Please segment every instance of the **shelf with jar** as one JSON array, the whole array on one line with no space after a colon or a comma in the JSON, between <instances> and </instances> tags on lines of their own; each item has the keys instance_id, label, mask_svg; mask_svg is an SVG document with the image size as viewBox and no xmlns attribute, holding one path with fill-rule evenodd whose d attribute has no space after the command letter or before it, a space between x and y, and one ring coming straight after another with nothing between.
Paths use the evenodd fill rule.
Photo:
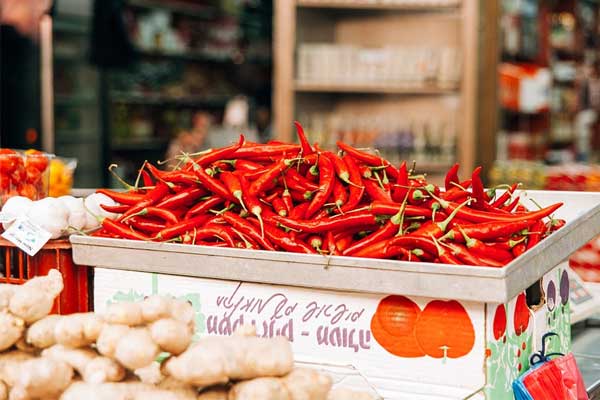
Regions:
<instances>
[{"instance_id":1,"label":"shelf with jar","mask_svg":"<svg viewBox=\"0 0 600 400\"><path fill-rule=\"evenodd\" d=\"M274 101L275 129L281 140L293 140L291 120L296 119L307 125L308 134L320 137L338 137L345 128L331 124L341 115L361 126L368 115L379 121L364 128L372 134L363 147L376 147L392 159L403 157L414 159L431 173L438 173L452 162L459 161L466 169L474 167L476 155L475 121L476 97L477 36L479 7L476 2L420 0L352 0L330 1L306 0L285 0L275 3L275 42ZM410 136L403 133L402 124L425 120L429 116L434 122L424 128L410 128L437 132L410 151L400 144ZM438 121L451 121L452 128L434 129ZM415 134L414 142L420 143L420 135Z\"/></svg>"}]
</instances>

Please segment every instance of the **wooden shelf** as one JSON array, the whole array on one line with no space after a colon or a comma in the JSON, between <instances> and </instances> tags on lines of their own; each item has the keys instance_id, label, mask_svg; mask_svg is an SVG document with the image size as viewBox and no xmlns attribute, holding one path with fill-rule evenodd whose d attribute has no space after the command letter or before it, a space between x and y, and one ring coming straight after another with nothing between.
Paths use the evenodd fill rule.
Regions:
<instances>
[{"instance_id":1,"label":"wooden shelf","mask_svg":"<svg viewBox=\"0 0 600 400\"><path fill-rule=\"evenodd\" d=\"M418 95L439 95L458 94L458 88L443 88L432 86L398 86L382 84L361 84L357 85L353 84L322 84L299 82L295 82L295 91L300 92L329 93L357 93L366 94L370 93L377 94L395 94Z\"/></svg>"},{"instance_id":2,"label":"wooden shelf","mask_svg":"<svg viewBox=\"0 0 600 400\"><path fill-rule=\"evenodd\" d=\"M271 58L252 57L248 57L242 54L238 57L234 55L228 55L220 57L193 50L178 52L171 52L159 50L147 50L138 48L136 51L141 57L149 57L192 62L215 63L229 63L238 65L245 64L245 63L270 65L271 61Z\"/></svg>"},{"instance_id":3,"label":"wooden shelf","mask_svg":"<svg viewBox=\"0 0 600 400\"><path fill-rule=\"evenodd\" d=\"M395 4L391 4L376 2L369 2L365 1L361 2L357 1L352 3L348 2L325 1L303 0L296 0L297 7L312 8L337 9L350 10L387 10L410 11L442 11L455 10L460 8L460 3L445 5L433 5Z\"/></svg>"}]
</instances>

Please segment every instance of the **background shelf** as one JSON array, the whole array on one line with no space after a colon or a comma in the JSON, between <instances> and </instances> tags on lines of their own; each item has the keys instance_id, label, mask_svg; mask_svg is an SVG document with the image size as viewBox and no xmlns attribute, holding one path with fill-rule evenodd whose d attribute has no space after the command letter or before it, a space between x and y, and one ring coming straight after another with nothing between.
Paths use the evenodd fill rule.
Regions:
<instances>
[{"instance_id":1,"label":"background shelf","mask_svg":"<svg viewBox=\"0 0 600 400\"><path fill-rule=\"evenodd\" d=\"M296 82L295 86L295 90L299 92L330 93L368 93L419 95L437 95L458 94L458 88L444 88L432 86L400 86L380 84L327 84L300 82Z\"/></svg>"}]
</instances>

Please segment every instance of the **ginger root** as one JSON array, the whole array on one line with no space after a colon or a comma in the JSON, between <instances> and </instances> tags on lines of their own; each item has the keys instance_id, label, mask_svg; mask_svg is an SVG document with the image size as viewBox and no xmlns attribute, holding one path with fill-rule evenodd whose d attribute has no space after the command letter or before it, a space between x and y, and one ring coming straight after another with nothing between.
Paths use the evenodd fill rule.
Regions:
<instances>
[{"instance_id":1,"label":"ginger root","mask_svg":"<svg viewBox=\"0 0 600 400\"><path fill-rule=\"evenodd\" d=\"M154 321L150 326L150 331L152 339L165 351L174 355L179 355L188 348L192 341L193 331L190 327L183 322L169 318Z\"/></svg>"},{"instance_id":2,"label":"ginger root","mask_svg":"<svg viewBox=\"0 0 600 400\"><path fill-rule=\"evenodd\" d=\"M216 388L210 389L199 394L197 400L228 400L228 395L229 391L227 388L221 387L220 388Z\"/></svg>"},{"instance_id":3,"label":"ginger root","mask_svg":"<svg viewBox=\"0 0 600 400\"><path fill-rule=\"evenodd\" d=\"M147 328L132 328L122 337L118 341L115 348L114 356L122 365L131 370L135 370L151 364L157 357L160 353L160 349L157 344L153 341L151 334Z\"/></svg>"},{"instance_id":4,"label":"ginger root","mask_svg":"<svg viewBox=\"0 0 600 400\"><path fill-rule=\"evenodd\" d=\"M284 375L290 372L293 366L293 357L290 343L283 337L269 339L240 336L236 337L203 337L179 356L168 360L165 367L168 374L184 382L200 386L205 386L226 383L230 380L236 380L251 379L259 377L275 377Z\"/></svg>"},{"instance_id":5,"label":"ginger root","mask_svg":"<svg viewBox=\"0 0 600 400\"><path fill-rule=\"evenodd\" d=\"M25 328L25 324L23 320L3 310L0 314L0 352L8 349L18 342L23 334Z\"/></svg>"},{"instance_id":6,"label":"ginger root","mask_svg":"<svg viewBox=\"0 0 600 400\"><path fill-rule=\"evenodd\" d=\"M41 356L65 362L77 371L81 376L85 382L96 383L121 381L125 376L125 369L115 361L109 358L100 356L96 352L89 348L84 349L76 348L70 348L60 345L55 345L43 351Z\"/></svg>"},{"instance_id":7,"label":"ginger root","mask_svg":"<svg viewBox=\"0 0 600 400\"><path fill-rule=\"evenodd\" d=\"M142 325L144 322L142 315L141 303L122 302L120 303L114 303L109 305L104 315L104 319L107 323L133 326Z\"/></svg>"},{"instance_id":8,"label":"ginger root","mask_svg":"<svg viewBox=\"0 0 600 400\"><path fill-rule=\"evenodd\" d=\"M9 302L9 311L14 315L22 319L29 324L41 319L50 313L55 299L63 289L63 284L62 275L55 269L49 271L48 276L36 277L28 281L18 288L15 288Z\"/></svg>"},{"instance_id":9,"label":"ginger root","mask_svg":"<svg viewBox=\"0 0 600 400\"><path fill-rule=\"evenodd\" d=\"M54 330L57 323L62 317L58 315L49 315L32 324L28 329L26 335L26 342L37 348L46 348L56 344Z\"/></svg>"},{"instance_id":10,"label":"ginger root","mask_svg":"<svg viewBox=\"0 0 600 400\"><path fill-rule=\"evenodd\" d=\"M67 363L49 358L42 357L35 358L18 363L15 367L16 379L13 380L10 392L10 399L20 399L24 400L41 398L58 397L71 383L73 376L73 370Z\"/></svg>"},{"instance_id":11,"label":"ginger root","mask_svg":"<svg viewBox=\"0 0 600 400\"><path fill-rule=\"evenodd\" d=\"M104 323L101 317L93 312L87 313L77 313L61 317L57 322L54 329L54 334L56 343L71 347L81 347L90 345L96 342L102 329Z\"/></svg>"}]
</instances>

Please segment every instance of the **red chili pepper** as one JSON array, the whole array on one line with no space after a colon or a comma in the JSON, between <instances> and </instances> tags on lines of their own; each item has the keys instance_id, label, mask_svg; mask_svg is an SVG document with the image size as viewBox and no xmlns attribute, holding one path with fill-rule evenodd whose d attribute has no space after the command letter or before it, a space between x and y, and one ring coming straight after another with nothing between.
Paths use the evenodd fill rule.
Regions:
<instances>
[{"instance_id":1,"label":"red chili pepper","mask_svg":"<svg viewBox=\"0 0 600 400\"><path fill-rule=\"evenodd\" d=\"M349 175L349 179L350 183L348 187L349 189L349 197L348 201L342 208L341 212L346 212L354 209L360 202L363 196L365 189L362 180L359 168L352 158L346 154L342 159L348 168Z\"/></svg>"},{"instance_id":2,"label":"red chili pepper","mask_svg":"<svg viewBox=\"0 0 600 400\"><path fill-rule=\"evenodd\" d=\"M506 211L511 212L516 208L520 201L520 196L516 196L514 200L506 206L505 205L502 209Z\"/></svg>"},{"instance_id":3,"label":"red chili pepper","mask_svg":"<svg viewBox=\"0 0 600 400\"><path fill-rule=\"evenodd\" d=\"M333 184L332 201L335 205L339 211L343 205L347 203L348 197L348 193L345 188L343 184L339 180L335 179Z\"/></svg>"},{"instance_id":4,"label":"red chili pepper","mask_svg":"<svg viewBox=\"0 0 600 400\"><path fill-rule=\"evenodd\" d=\"M378 219L374 214L364 211L323 219L304 221L275 216L271 218L284 227L300 230L311 233L317 233L341 229L345 229L358 226L372 225L378 223Z\"/></svg>"},{"instance_id":5,"label":"red chili pepper","mask_svg":"<svg viewBox=\"0 0 600 400\"><path fill-rule=\"evenodd\" d=\"M285 217L289 214L288 213L286 206L284 202L280 197L277 197L272 201L272 205L276 213L281 216Z\"/></svg>"},{"instance_id":6,"label":"red chili pepper","mask_svg":"<svg viewBox=\"0 0 600 400\"><path fill-rule=\"evenodd\" d=\"M332 231L326 231L325 236L324 247L328 254L332 256L335 255L340 255L340 254L335 243L335 239Z\"/></svg>"},{"instance_id":7,"label":"red chili pepper","mask_svg":"<svg viewBox=\"0 0 600 400\"><path fill-rule=\"evenodd\" d=\"M519 183L515 184L514 184L495 200L491 205L491 206L495 208L499 208L505 205L506 201L508 201L512 195L518 187Z\"/></svg>"},{"instance_id":8,"label":"red chili pepper","mask_svg":"<svg viewBox=\"0 0 600 400\"><path fill-rule=\"evenodd\" d=\"M368 246L367 246L352 254L353 257L370 258L387 258L389 246L388 246L390 239L372 243Z\"/></svg>"},{"instance_id":9,"label":"red chili pepper","mask_svg":"<svg viewBox=\"0 0 600 400\"><path fill-rule=\"evenodd\" d=\"M323 240L320 236L316 235L311 235L308 240L308 244L312 247L318 252L321 253L322 251L323 244Z\"/></svg>"},{"instance_id":10,"label":"red chili pepper","mask_svg":"<svg viewBox=\"0 0 600 400\"><path fill-rule=\"evenodd\" d=\"M557 230L563 228L566 223L567 222L563 219L552 219L549 223L548 230L549 232L553 232Z\"/></svg>"},{"instance_id":11,"label":"red chili pepper","mask_svg":"<svg viewBox=\"0 0 600 400\"><path fill-rule=\"evenodd\" d=\"M153 219L146 218L140 217L133 217L127 221L128 224L141 231L145 232L149 234L155 234L166 228L166 224L157 221Z\"/></svg>"},{"instance_id":12,"label":"red chili pepper","mask_svg":"<svg viewBox=\"0 0 600 400\"><path fill-rule=\"evenodd\" d=\"M473 197L475 201L472 204L473 207L479 209L484 209L484 205L488 200L486 195L480 175L482 169L481 165L473 170L472 177L472 191Z\"/></svg>"},{"instance_id":13,"label":"red chili pepper","mask_svg":"<svg viewBox=\"0 0 600 400\"><path fill-rule=\"evenodd\" d=\"M215 225L210 225L197 230L194 233L195 238L199 240L213 238L215 237L220 239L224 242L230 247L236 247L232 236L228 230L227 227Z\"/></svg>"},{"instance_id":14,"label":"red chili pepper","mask_svg":"<svg viewBox=\"0 0 600 400\"><path fill-rule=\"evenodd\" d=\"M156 235L155 239L161 241L165 241L171 239L180 235L195 228L199 228L203 226L212 216L203 214L180 222L174 225L168 227L162 230Z\"/></svg>"},{"instance_id":15,"label":"red chili pepper","mask_svg":"<svg viewBox=\"0 0 600 400\"><path fill-rule=\"evenodd\" d=\"M394 215L400 211L402 204L392 202L378 201L374 201L370 204L369 209L370 211L377 215ZM430 208L426 208L422 206L416 206L407 204L405 207L405 215L412 217L421 216L427 218L432 218L432 211ZM443 213L438 213L443 215Z\"/></svg>"},{"instance_id":16,"label":"red chili pepper","mask_svg":"<svg viewBox=\"0 0 600 400\"><path fill-rule=\"evenodd\" d=\"M119 220L126 218L139 212L145 208L154 205L160 201L170 192L170 188L165 182L159 181L156 186L145 194L143 199L137 203L121 216Z\"/></svg>"},{"instance_id":17,"label":"red chili pepper","mask_svg":"<svg viewBox=\"0 0 600 400\"><path fill-rule=\"evenodd\" d=\"M144 170L141 170L140 173L144 187L149 187L154 186L154 182L148 172Z\"/></svg>"},{"instance_id":18,"label":"red chili pepper","mask_svg":"<svg viewBox=\"0 0 600 400\"><path fill-rule=\"evenodd\" d=\"M300 253L313 254L317 252L314 249L299 239L295 239L282 230L268 223L264 223L264 230L266 238L277 246L286 251ZM259 221L254 219L249 220L254 224L259 226Z\"/></svg>"},{"instance_id":19,"label":"red chili pepper","mask_svg":"<svg viewBox=\"0 0 600 400\"><path fill-rule=\"evenodd\" d=\"M268 250L276 250L273 246L264 236L264 223L260 223L261 227L261 231L257 230L255 226L251 223L245 220L234 213L228 211L222 214L222 216L229 224L243 233L259 244L263 249Z\"/></svg>"},{"instance_id":20,"label":"red chili pepper","mask_svg":"<svg viewBox=\"0 0 600 400\"><path fill-rule=\"evenodd\" d=\"M395 237L389 242L389 246L399 246L410 249L414 249L418 248L422 249L426 252L437 255L437 249L434 242L430 238L422 236L403 235Z\"/></svg>"},{"instance_id":21,"label":"red chili pepper","mask_svg":"<svg viewBox=\"0 0 600 400\"><path fill-rule=\"evenodd\" d=\"M299 145L291 144L275 144L271 145L246 145L239 149L234 154L235 158L240 159L248 158L256 160L259 159L269 159L269 157L278 156L285 154L291 154L295 156L301 149Z\"/></svg>"},{"instance_id":22,"label":"red chili pepper","mask_svg":"<svg viewBox=\"0 0 600 400\"><path fill-rule=\"evenodd\" d=\"M375 243L391 238L398 233L399 229L399 221L395 222L390 219L387 223L378 230L370 235L356 242L346 249L342 254L345 256L350 256L356 253L365 248L370 246Z\"/></svg>"},{"instance_id":23,"label":"red chili pepper","mask_svg":"<svg viewBox=\"0 0 600 400\"><path fill-rule=\"evenodd\" d=\"M265 166L259 163L244 159L237 159L235 160L229 161L235 169L237 171L253 172L260 171L265 169Z\"/></svg>"},{"instance_id":24,"label":"red chili pepper","mask_svg":"<svg viewBox=\"0 0 600 400\"><path fill-rule=\"evenodd\" d=\"M240 135L239 141L236 143L229 146L218 149L210 150L205 154L193 159L187 170L194 169L196 165L203 167L216 161L230 158L234 154L239 157L238 152L243 146L246 138L242 135Z\"/></svg>"},{"instance_id":25,"label":"red chili pepper","mask_svg":"<svg viewBox=\"0 0 600 400\"><path fill-rule=\"evenodd\" d=\"M104 229L109 233L116 235L121 238L127 239L148 241L151 240L149 237L141 233L135 231L130 227L119 222L112 220L108 218L104 218L101 224Z\"/></svg>"},{"instance_id":26,"label":"red chili pepper","mask_svg":"<svg viewBox=\"0 0 600 400\"><path fill-rule=\"evenodd\" d=\"M445 190L448 191L456 187L457 186L455 185L460 183L458 175L459 165L460 164L456 163L449 169L446 175L445 180Z\"/></svg>"},{"instance_id":27,"label":"red chili pepper","mask_svg":"<svg viewBox=\"0 0 600 400\"><path fill-rule=\"evenodd\" d=\"M262 174L259 178L252 182L249 187L249 194L253 196L257 196L266 191L271 189L276 186L277 179L282 172L291 165L292 161L287 159L284 157L279 161L268 168L266 172Z\"/></svg>"},{"instance_id":28,"label":"red chili pepper","mask_svg":"<svg viewBox=\"0 0 600 400\"><path fill-rule=\"evenodd\" d=\"M506 262L513 259L512 253L508 251L488 246L481 240L469 237L467 233L461 227L457 227L461 233L467 247L470 250L474 253L479 257L490 258L493 260L502 261Z\"/></svg>"},{"instance_id":29,"label":"red chili pepper","mask_svg":"<svg viewBox=\"0 0 600 400\"><path fill-rule=\"evenodd\" d=\"M287 188L282 192L281 198L283 202L284 203L288 214L290 214L294 206L291 194Z\"/></svg>"},{"instance_id":30,"label":"red chili pepper","mask_svg":"<svg viewBox=\"0 0 600 400\"><path fill-rule=\"evenodd\" d=\"M440 222L429 221L424 224L415 231L411 233L411 235L418 236L423 236L439 238L445 233L449 225L457 214L461 209L468 204L468 200L454 209L450 215L444 220Z\"/></svg>"},{"instance_id":31,"label":"red chili pepper","mask_svg":"<svg viewBox=\"0 0 600 400\"><path fill-rule=\"evenodd\" d=\"M349 168L345 161L340 157L334 153L330 152L327 152L323 154L330 158L334 166L336 173L340 180L349 185L356 184L350 180L350 175Z\"/></svg>"},{"instance_id":32,"label":"red chili pepper","mask_svg":"<svg viewBox=\"0 0 600 400\"><path fill-rule=\"evenodd\" d=\"M535 221L526 219L512 222L496 222L498 221L468 225L455 226L448 232L447 236L455 241L462 242L464 239L461 229L468 236L472 238L484 241L494 240L501 237L511 237L513 234L531 226Z\"/></svg>"},{"instance_id":33,"label":"red chili pepper","mask_svg":"<svg viewBox=\"0 0 600 400\"><path fill-rule=\"evenodd\" d=\"M543 237L546 231L546 226L543 220L539 220L531 226L527 240L527 244L526 249L530 249L539 243Z\"/></svg>"},{"instance_id":34,"label":"red chili pepper","mask_svg":"<svg viewBox=\"0 0 600 400\"><path fill-rule=\"evenodd\" d=\"M290 187L297 190L310 191L314 191L319 189L319 186L312 182L307 179L299 173L293 168L289 168L285 173L286 182Z\"/></svg>"},{"instance_id":35,"label":"red chili pepper","mask_svg":"<svg viewBox=\"0 0 600 400\"><path fill-rule=\"evenodd\" d=\"M471 192L466 190L471 186L471 177L453 188L447 191L440 194L441 198L448 201L459 201L463 200L471 195Z\"/></svg>"},{"instance_id":36,"label":"red chili pepper","mask_svg":"<svg viewBox=\"0 0 600 400\"><path fill-rule=\"evenodd\" d=\"M392 185L392 194L391 196L393 201L399 202L403 202L408 192L409 182L409 176L406 161L403 161L400 166L399 170L399 174L395 185Z\"/></svg>"},{"instance_id":37,"label":"red chili pepper","mask_svg":"<svg viewBox=\"0 0 600 400\"><path fill-rule=\"evenodd\" d=\"M201 197L208 193L203 189L198 187L190 187L178 193L173 195L166 198L162 201L157 204L156 207L170 209L174 209L190 205L192 203Z\"/></svg>"},{"instance_id":38,"label":"red chili pepper","mask_svg":"<svg viewBox=\"0 0 600 400\"><path fill-rule=\"evenodd\" d=\"M342 233L334 236L335 244L336 247L339 253L342 253L353 243L354 239L352 234L350 234L342 232Z\"/></svg>"},{"instance_id":39,"label":"red chili pepper","mask_svg":"<svg viewBox=\"0 0 600 400\"><path fill-rule=\"evenodd\" d=\"M385 190L386 189L381 188L377 182L370 179L363 179L363 184L367 193L373 201L389 202L393 202L390 193Z\"/></svg>"},{"instance_id":40,"label":"red chili pepper","mask_svg":"<svg viewBox=\"0 0 600 400\"><path fill-rule=\"evenodd\" d=\"M222 183L208 174L203 167L199 166L198 164L194 164L194 172L204 188L217 195L225 199L235 202L237 202L237 200L227 189Z\"/></svg>"},{"instance_id":41,"label":"red chili pepper","mask_svg":"<svg viewBox=\"0 0 600 400\"><path fill-rule=\"evenodd\" d=\"M121 214L127 211L130 207L130 205L113 205L115 206L110 205L100 204L100 207L104 209L106 211L112 213Z\"/></svg>"},{"instance_id":42,"label":"red chili pepper","mask_svg":"<svg viewBox=\"0 0 600 400\"><path fill-rule=\"evenodd\" d=\"M334 168L331 160L327 157L319 157L318 163L319 169L319 189L313 198L306 212L305 217L307 219L311 218L315 213L321 209L333 191L333 186L335 179Z\"/></svg>"},{"instance_id":43,"label":"red chili pepper","mask_svg":"<svg viewBox=\"0 0 600 400\"><path fill-rule=\"evenodd\" d=\"M242 205L242 208L246 209L243 198L243 193L242 186L240 180L237 175L231 172L222 172L220 175L220 179L231 194L236 199L238 203Z\"/></svg>"},{"instance_id":44,"label":"red chili pepper","mask_svg":"<svg viewBox=\"0 0 600 400\"><path fill-rule=\"evenodd\" d=\"M519 243L513 247L512 252L515 257L516 258L523 254L527 249L527 247L525 243Z\"/></svg>"},{"instance_id":45,"label":"red chili pepper","mask_svg":"<svg viewBox=\"0 0 600 400\"><path fill-rule=\"evenodd\" d=\"M144 216L155 217L160 219L164 221L169 225L176 224L179 222L178 218L169 210L156 207L149 206L144 208L138 212L127 217L122 220L123 223L130 218L134 216Z\"/></svg>"},{"instance_id":46,"label":"red chili pepper","mask_svg":"<svg viewBox=\"0 0 600 400\"><path fill-rule=\"evenodd\" d=\"M115 202L126 205L134 205L144 199L145 194L130 192L118 192L113 190L107 189L97 189L96 192L97 193L103 194L115 201Z\"/></svg>"},{"instance_id":47,"label":"red chili pepper","mask_svg":"<svg viewBox=\"0 0 600 400\"><path fill-rule=\"evenodd\" d=\"M437 251L438 259L439 257L440 262L447 264L456 265L462 265L462 262L457 258L448 250L444 247L440 245L436 239L432 237L431 239L436 247Z\"/></svg>"},{"instance_id":48,"label":"red chili pepper","mask_svg":"<svg viewBox=\"0 0 600 400\"><path fill-rule=\"evenodd\" d=\"M207 213L211 209L225 202L225 199L218 196L212 196L197 204L186 212L184 219L188 219L194 216Z\"/></svg>"},{"instance_id":49,"label":"red chili pepper","mask_svg":"<svg viewBox=\"0 0 600 400\"><path fill-rule=\"evenodd\" d=\"M502 214L464 208L458 210L457 216L462 219L477 223L486 222L514 222L528 220L536 220L544 218L550 215L563 205L563 203L558 203L536 211L520 213L521 214ZM447 210L452 211L456 209L458 205L449 201Z\"/></svg>"},{"instance_id":50,"label":"red chili pepper","mask_svg":"<svg viewBox=\"0 0 600 400\"><path fill-rule=\"evenodd\" d=\"M294 124L296 128L298 138L301 145L303 155L309 155L313 153L314 153L314 150L311 146L306 136L302 126L298 121L294 121Z\"/></svg>"},{"instance_id":51,"label":"red chili pepper","mask_svg":"<svg viewBox=\"0 0 600 400\"><path fill-rule=\"evenodd\" d=\"M308 208L309 204L308 202L303 202L293 208L289 215L289 218L294 220L298 220L303 218Z\"/></svg>"},{"instance_id":52,"label":"red chili pepper","mask_svg":"<svg viewBox=\"0 0 600 400\"><path fill-rule=\"evenodd\" d=\"M339 141L335 144L342 150L354 158L374 167L385 167L385 170L388 175L395 180L397 180L399 173L389 162L382 158L378 156L369 154L361 151Z\"/></svg>"},{"instance_id":53,"label":"red chili pepper","mask_svg":"<svg viewBox=\"0 0 600 400\"><path fill-rule=\"evenodd\" d=\"M263 215L269 215L273 213L269 213L270 209L267 207L263 207L257 197L251 193L250 186L247 180L243 174L238 174L239 181L242 187L244 201L249 211L258 219L261 224L261 237L264 237L264 233L262 228L263 222Z\"/></svg>"}]
</instances>

